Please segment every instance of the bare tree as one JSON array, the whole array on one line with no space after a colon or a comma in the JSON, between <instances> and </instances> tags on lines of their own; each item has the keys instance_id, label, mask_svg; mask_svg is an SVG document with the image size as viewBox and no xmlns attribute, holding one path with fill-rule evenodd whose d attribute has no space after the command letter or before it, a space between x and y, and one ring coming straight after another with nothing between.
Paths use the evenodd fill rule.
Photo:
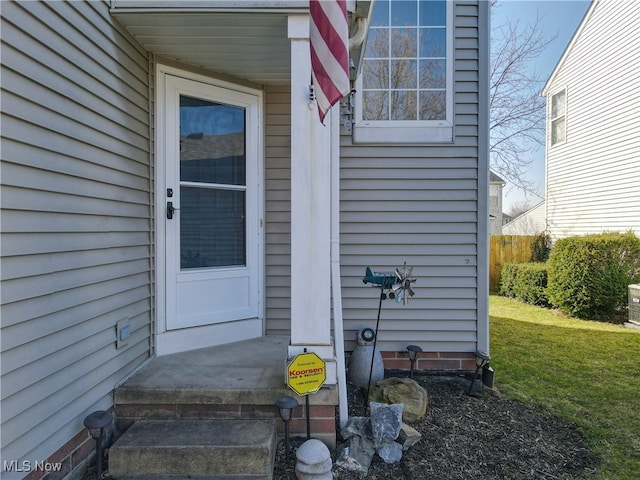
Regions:
<instances>
[{"instance_id":1,"label":"bare tree","mask_svg":"<svg viewBox=\"0 0 640 480\"><path fill-rule=\"evenodd\" d=\"M514 218L526 212L532 208L531 203L526 200L522 200L516 202L512 204L508 212L509 215Z\"/></svg>"},{"instance_id":2,"label":"bare tree","mask_svg":"<svg viewBox=\"0 0 640 480\"><path fill-rule=\"evenodd\" d=\"M491 168L512 185L525 191L540 196L531 180L527 179L526 175L533 162L533 153L545 145L545 104L540 94L544 82L537 73L531 73L528 63L539 55L555 37L548 39L544 38L539 16L530 23L523 25L516 21L509 20L505 23L492 28L491 68L490 75L490 146ZM500 7L495 0L492 3L492 8Z\"/></svg>"},{"instance_id":3,"label":"bare tree","mask_svg":"<svg viewBox=\"0 0 640 480\"><path fill-rule=\"evenodd\" d=\"M544 82L537 74L532 74L528 64L540 54L554 38L546 40L542 33L540 18L536 18L525 26L513 21L493 27L490 80L490 146L491 168L511 185L542 198L526 175L534 159L533 154L544 144L545 104L539 94ZM365 62L363 66L363 120L440 120L446 118L446 68L444 56L444 38L428 37L433 34L427 28L420 35L432 40L419 43L414 29L373 29L369 35ZM492 0L492 8L501 8L496 0Z\"/></svg>"}]
</instances>

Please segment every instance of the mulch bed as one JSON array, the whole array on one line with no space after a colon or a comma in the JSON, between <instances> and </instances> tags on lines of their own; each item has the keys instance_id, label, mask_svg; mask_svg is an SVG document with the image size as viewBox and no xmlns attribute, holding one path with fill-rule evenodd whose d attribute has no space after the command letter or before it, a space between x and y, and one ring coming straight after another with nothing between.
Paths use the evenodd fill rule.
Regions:
<instances>
[{"instance_id":1,"label":"mulch bed","mask_svg":"<svg viewBox=\"0 0 640 480\"><path fill-rule=\"evenodd\" d=\"M401 461L392 465L386 464L376 455L366 476L334 466L333 473L336 480L369 479L451 480L455 479L496 480L565 480L590 479L594 477L599 462L577 430L575 426L530 408L520 402L503 397L493 390L480 387L480 382L476 382L473 396L467 395L470 377L418 373L413 377L428 391L429 403L426 416L412 426L422 433L422 439L404 454ZM273 480L295 480L295 453L291 454L289 463L285 463L284 446L281 441L277 454ZM349 413L353 416L364 416L364 393L352 385L348 385ZM390 372L399 376L406 376L405 372ZM302 443L292 439L293 448Z\"/></svg>"}]
</instances>

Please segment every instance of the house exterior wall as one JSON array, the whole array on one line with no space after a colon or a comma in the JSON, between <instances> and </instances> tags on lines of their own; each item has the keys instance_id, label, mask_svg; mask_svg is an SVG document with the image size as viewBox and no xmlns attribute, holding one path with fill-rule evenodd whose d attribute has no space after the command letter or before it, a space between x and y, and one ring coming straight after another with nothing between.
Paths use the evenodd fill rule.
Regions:
<instances>
[{"instance_id":1,"label":"house exterior wall","mask_svg":"<svg viewBox=\"0 0 640 480\"><path fill-rule=\"evenodd\" d=\"M486 274L485 231L478 220L488 214L488 166L479 164L479 153L482 149L479 102L482 87L479 77L479 8L475 2L458 2L455 11L455 122L453 143L393 146L354 144L348 132L341 131L341 270L346 350L354 349L356 331L375 325L380 290L363 285L362 279L366 266L385 271L407 264L413 267L415 297L405 307L391 300L384 301L378 344L385 353L387 367L395 368L407 359L392 352L405 352L407 344L420 344L425 352L420 368L458 369L467 367L477 344L486 296L479 278ZM267 334L287 334L289 322L289 215L290 189L288 121L288 89L267 88L266 189L266 242Z\"/></svg>"},{"instance_id":2,"label":"house exterior wall","mask_svg":"<svg viewBox=\"0 0 640 480\"><path fill-rule=\"evenodd\" d=\"M486 67L479 52L483 42L480 33L489 26L483 24L481 9L487 6L473 2L456 2L454 9L454 143L393 146L354 145L348 135L341 138L341 255L345 333L348 351L353 346L357 329L375 326L379 294L377 289L364 286L361 280L367 265L379 270L392 270L406 263L413 268L415 296L405 307L391 300L384 301L377 343L384 352L404 352L408 344L420 345L426 353L423 368L461 368L464 362L458 353L476 351L482 326L482 306L488 301L482 285L485 274L488 208L488 166L482 164L484 141L480 121L483 110L483 72Z\"/></svg>"},{"instance_id":3,"label":"house exterior wall","mask_svg":"<svg viewBox=\"0 0 640 480\"><path fill-rule=\"evenodd\" d=\"M148 58L132 38L110 19L107 2L2 2L2 177L1 206L2 254L1 361L2 373L1 430L3 462L35 462L53 458L62 465L61 477L81 462L96 448L83 426L84 416L95 410L112 408L112 388L151 354L152 304L152 229ZM116 350L116 322L126 318L132 331L127 345ZM22 478L30 472L4 468L3 478ZM32 472L30 478L42 476L44 472Z\"/></svg>"},{"instance_id":4,"label":"house exterior wall","mask_svg":"<svg viewBox=\"0 0 640 480\"><path fill-rule=\"evenodd\" d=\"M503 235L538 235L546 231L546 220L545 222L546 209L545 202L541 202L541 203L520 215L502 227Z\"/></svg>"},{"instance_id":5,"label":"house exterior wall","mask_svg":"<svg viewBox=\"0 0 640 480\"><path fill-rule=\"evenodd\" d=\"M594 3L544 90L549 110L552 95L565 88L567 97L566 142L551 146L549 120L547 124L547 192L546 196L548 229L553 238L607 231L623 231L632 230L640 235L640 218L638 202L640 191L640 105L638 99L638 85L640 81L640 37L637 33L640 26L640 2L600 1Z\"/></svg>"},{"instance_id":6,"label":"house exterior wall","mask_svg":"<svg viewBox=\"0 0 640 480\"><path fill-rule=\"evenodd\" d=\"M3 461L61 461L64 468L61 477L87 458L94 446L81 422L93 410L112 408L112 388L153 354L154 258L152 134L153 85L150 56L109 15L109 2L2 2L2 158L1 223L2 243L1 342L2 400L0 413ZM463 1L455 3L454 143L385 146L355 145L344 131L341 140L341 257L347 350L353 349L356 330L376 324L378 290L361 284L365 266L390 271L405 262L414 268L416 296L405 306L385 301L380 329L380 344L388 368L408 363L402 355L408 343L420 344L425 349L419 368L459 369L473 366L472 352L480 345L488 345L487 305L488 165L482 129L487 66L479 52L487 52L488 25L480 19L483 2ZM266 334L290 332L290 88L268 85L265 96L265 218ZM116 350L115 323L128 317L132 332L126 346ZM3 478L42 478L43 472L4 472Z\"/></svg>"},{"instance_id":7,"label":"house exterior wall","mask_svg":"<svg viewBox=\"0 0 640 480\"><path fill-rule=\"evenodd\" d=\"M502 193L503 189L503 182L494 182L490 181L489 206L490 211L489 225L490 223L489 231L490 235L502 235L503 215L502 211L503 201L503 197Z\"/></svg>"},{"instance_id":8,"label":"house exterior wall","mask_svg":"<svg viewBox=\"0 0 640 480\"><path fill-rule=\"evenodd\" d=\"M291 249L290 245L291 235L291 190L290 150L291 146L290 123L290 88L286 86L267 86L265 96L265 213L265 280L266 298L265 313L267 334L276 335L289 335L290 330L291 284Z\"/></svg>"}]
</instances>

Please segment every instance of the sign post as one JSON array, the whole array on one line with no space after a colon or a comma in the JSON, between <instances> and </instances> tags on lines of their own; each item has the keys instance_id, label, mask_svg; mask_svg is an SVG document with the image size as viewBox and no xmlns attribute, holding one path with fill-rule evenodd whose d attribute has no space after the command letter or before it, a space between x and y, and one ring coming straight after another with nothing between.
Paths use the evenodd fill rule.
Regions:
<instances>
[{"instance_id":1,"label":"sign post","mask_svg":"<svg viewBox=\"0 0 640 480\"><path fill-rule=\"evenodd\" d=\"M307 352L296 355L288 365L287 370L287 385L297 394L301 396L306 396L307 436L308 440L310 436L309 394L317 392L326 381L326 364L315 352Z\"/></svg>"}]
</instances>

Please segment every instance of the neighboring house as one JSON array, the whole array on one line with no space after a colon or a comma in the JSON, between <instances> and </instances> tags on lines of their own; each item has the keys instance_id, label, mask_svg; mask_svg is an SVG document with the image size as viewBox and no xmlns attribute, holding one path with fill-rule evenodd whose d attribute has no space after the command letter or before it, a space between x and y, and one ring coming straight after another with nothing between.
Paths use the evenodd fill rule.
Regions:
<instances>
[{"instance_id":1,"label":"neighboring house","mask_svg":"<svg viewBox=\"0 0 640 480\"><path fill-rule=\"evenodd\" d=\"M637 91L640 79L640 2L620 2L605 0L594 0L584 18L543 89L542 95L546 97L547 105L546 186L546 221L549 234L555 239L569 236L608 231L633 231L640 234L640 129L640 98Z\"/></svg>"},{"instance_id":2,"label":"neighboring house","mask_svg":"<svg viewBox=\"0 0 640 480\"><path fill-rule=\"evenodd\" d=\"M524 212L511 220L503 226L502 230L504 235L538 235L546 231L545 215L546 211L544 200L537 205Z\"/></svg>"},{"instance_id":3,"label":"neighboring house","mask_svg":"<svg viewBox=\"0 0 640 480\"><path fill-rule=\"evenodd\" d=\"M343 348L332 344L332 321L343 317L346 350L353 350L356 331L375 322L379 293L361 283L366 266L389 271L407 262L413 268L415 296L407 306L386 303L378 344L390 368L406 364L405 346L416 343L426 352L420 368L463 370L474 367L474 351L488 349L488 72L489 2L472 0L421 2L376 3L365 51L363 21L370 16L368 0L349 1L355 93L341 113L336 105L322 126L309 95L309 13L307 1L220 1L114 0L63 2L2 1L2 214L2 405L2 460L17 462L62 461L71 477L94 448L81 422L90 411L112 409L114 388L151 357L268 335L290 336L289 353L311 350L333 365ZM40 479L46 472L13 469L2 477ZM344 374L332 367L327 384Z\"/></svg>"},{"instance_id":4,"label":"neighboring house","mask_svg":"<svg viewBox=\"0 0 640 480\"><path fill-rule=\"evenodd\" d=\"M505 184L504 180L492 171L490 171L489 189L489 202L490 220L489 235L502 235L503 215L502 208L503 196L502 192Z\"/></svg>"}]
</instances>

